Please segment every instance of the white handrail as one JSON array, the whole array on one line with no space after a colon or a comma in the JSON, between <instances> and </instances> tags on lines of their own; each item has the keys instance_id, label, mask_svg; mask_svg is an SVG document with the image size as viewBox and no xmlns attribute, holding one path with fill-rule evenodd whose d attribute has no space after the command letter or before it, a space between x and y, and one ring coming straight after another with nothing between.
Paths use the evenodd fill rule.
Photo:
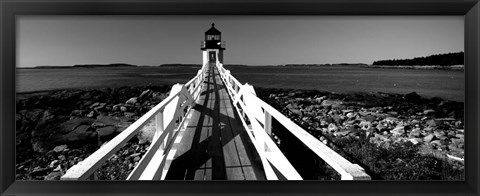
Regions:
<instances>
[{"instance_id":1,"label":"white handrail","mask_svg":"<svg viewBox=\"0 0 480 196\"><path fill-rule=\"evenodd\" d=\"M183 113L185 107L191 108L192 103L194 103L194 99L200 94L202 84L205 78L206 66L202 66L197 75L185 85L177 84L173 86L169 96L136 121L114 138L108 142L84 160L73 166L67 170L66 174L61 177L61 180L84 180L93 176L95 177L94 173L102 164L122 147L134 136L149 122L154 119L156 119L156 132L153 141L146 154L141 160L151 158L153 151L160 146L166 146L174 140L173 133L175 121L178 117L182 117L189 112ZM137 171L144 170L145 162L139 163L130 176ZM165 110L169 110L164 114ZM164 139L168 136L168 140ZM164 153L168 154L168 150ZM166 125L164 128L164 122Z\"/></svg>"},{"instance_id":2,"label":"white handrail","mask_svg":"<svg viewBox=\"0 0 480 196\"><path fill-rule=\"evenodd\" d=\"M229 73L231 72L225 69L221 63L217 63L217 67L232 99L243 124L248 131L250 137L254 143L256 149L261 157L262 162L266 160L275 167L288 179L296 179L298 174L281 152L273 141L268 137L271 133L271 118L275 118L279 122L291 133L317 155L338 172L340 173L342 180L369 180L372 178L359 166L350 162L314 137L293 122L268 104L256 96L253 87L247 84L243 85ZM267 179L276 179L276 177L271 175L269 165L262 163L266 168ZM251 129L246 123L247 116L251 124Z\"/></svg>"}]
</instances>

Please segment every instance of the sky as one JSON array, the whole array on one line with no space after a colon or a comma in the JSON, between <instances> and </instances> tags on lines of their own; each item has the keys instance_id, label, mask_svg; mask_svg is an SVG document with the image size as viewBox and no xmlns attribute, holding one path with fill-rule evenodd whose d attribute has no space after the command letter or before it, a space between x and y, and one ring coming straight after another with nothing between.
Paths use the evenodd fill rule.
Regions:
<instances>
[{"instance_id":1,"label":"sky","mask_svg":"<svg viewBox=\"0 0 480 196\"><path fill-rule=\"evenodd\" d=\"M217 29L222 32L222 41L226 41L226 49L224 55L224 64L265 65L304 64L362 63L369 64L376 60L393 59L403 59L444 53L464 51L464 16L458 16L28 16L17 17L17 67L54 66L72 66L78 64L100 64L123 63L153 66L172 63L199 64L203 61L199 43L204 39L204 32L210 28L213 20Z\"/></svg>"}]
</instances>

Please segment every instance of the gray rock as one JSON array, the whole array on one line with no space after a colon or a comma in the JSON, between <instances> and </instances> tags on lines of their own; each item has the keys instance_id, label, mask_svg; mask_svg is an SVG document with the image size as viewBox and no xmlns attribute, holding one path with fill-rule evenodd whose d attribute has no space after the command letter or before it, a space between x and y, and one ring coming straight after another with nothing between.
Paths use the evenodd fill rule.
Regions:
<instances>
[{"instance_id":1,"label":"gray rock","mask_svg":"<svg viewBox=\"0 0 480 196\"><path fill-rule=\"evenodd\" d=\"M329 132L335 132L339 130L337 126L335 124L331 123L332 124L329 124L327 129L328 129Z\"/></svg>"},{"instance_id":2,"label":"gray rock","mask_svg":"<svg viewBox=\"0 0 480 196\"><path fill-rule=\"evenodd\" d=\"M425 109L423 113L426 115L434 114L435 112L435 110L431 109L427 109L426 111Z\"/></svg>"},{"instance_id":3,"label":"gray rock","mask_svg":"<svg viewBox=\"0 0 480 196\"><path fill-rule=\"evenodd\" d=\"M121 106L120 109L120 111L125 112L127 111L127 107L123 106Z\"/></svg>"},{"instance_id":4,"label":"gray rock","mask_svg":"<svg viewBox=\"0 0 480 196\"><path fill-rule=\"evenodd\" d=\"M455 127L458 128L463 128L463 122L461 121L456 121L455 123Z\"/></svg>"},{"instance_id":5,"label":"gray rock","mask_svg":"<svg viewBox=\"0 0 480 196\"><path fill-rule=\"evenodd\" d=\"M338 131L332 134L337 137L341 136L345 136L349 134L351 131L349 130L340 130L342 131Z\"/></svg>"},{"instance_id":6,"label":"gray rock","mask_svg":"<svg viewBox=\"0 0 480 196\"><path fill-rule=\"evenodd\" d=\"M96 102L89 107L91 109L92 109L100 105L100 102Z\"/></svg>"},{"instance_id":7,"label":"gray rock","mask_svg":"<svg viewBox=\"0 0 480 196\"><path fill-rule=\"evenodd\" d=\"M436 127L437 126L437 122L434 120L429 120L426 122L426 126L427 125L431 127Z\"/></svg>"},{"instance_id":8,"label":"gray rock","mask_svg":"<svg viewBox=\"0 0 480 196\"><path fill-rule=\"evenodd\" d=\"M346 117L349 118L354 118L356 115L352 112L350 112L346 114Z\"/></svg>"},{"instance_id":9,"label":"gray rock","mask_svg":"<svg viewBox=\"0 0 480 196\"><path fill-rule=\"evenodd\" d=\"M50 169L51 168L56 168L59 164L59 160L55 160L53 161L49 164Z\"/></svg>"},{"instance_id":10,"label":"gray rock","mask_svg":"<svg viewBox=\"0 0 480 196\"><path fill-rule=\"evenodd\" d=\"M56 146L53 150L53 151L58 153L59 152L63 152L66 148L67 150L67 145L58 145L60 146Z\"/></svg>"},{"instance_id":11,"label":"gray rock","mask_svg":"<svg viewBox=\"0 0 480 196\"><path fill-rule=\"evenodd\" d=\"M430 145L435 146L437 147L442 146L442 142L439 140L434 140L430 142Z\"/></svg>"},{"instance_id":12,"label":"gray rock","mask_svg":"<svg viewBox=\"0 0 480 196\"><path fill-rule=\"evenodd\" d=\"M398 126L394 128L391 132L395 135L401 135L405 133L405 127L403 126Z\"/></svg>"},{"instance_id":13,"label":"gray rock","mask_svg":"<svg viewBox=\"0 0 480 196\"><path fill-rule=\"evenodd\" d=\"M421 135L421 129L420 128L416 128L412 130L409 135L413 137L420 137Z\"/></svg>"},{"instance_id":14,"label":"gray rock","mask_svg":"<svg viewBox=\"0 0 480 196\"><path fill-rule=\"evenodd\" d=\"M54 169L52 170L54 171L58 171L63 172L62 167L60 164Z\"/></svg>"},{"instance_id":15,"label":"gray rock","mask_svg":"<svg viewBox=\"0 0 480 196\"><path fill-rule=\"evenodd\" d=\"M56 171L49 173L48 175L44 177L44 180L60 180L61 176L63 175L62 172Z\"/></svg>"},{"instance_id":16,"label":"gray rock","mask_svg":"<svg viewBox=\"0 0 480 196\"><path fill-rule=\"evenodd\" d=\"M121 122L120 118L111 116L105 116L99 115L98 117L97 115L97 120L94 122L97 124L110 125L115 126L121 123Z\"/></svg>"},{"instance_id":17,"label":"gray rock","mask_svg":"<svg viewBox=\"0 0 480 196\"><path fill-rule=\"evenodd\" d=\"M59 161L63 162L63 161L67 160L66 159L65 155L59 155L58 157Z\"/></svg>"},{"instance_id":18,"label":"gray rock","mask_svg":"<svg viewBox=\"0 0 480 196\"><path fill-rule=\"evenodd\" d=\"M375 127L380 131L382 131L387 128L386 126L381 123L380 123Z\"/></svg>"},{"instance_id":19,"label":"gray rock","mask_svg":"<svg viewBox=\"0 0 480 196\"><path fill-rule=\"evenodd\" d=\"M367 121L361 121L359 125L361 129L366 131L370 129L372 127L372 123Z\"/></svg>"},{"instance_id":20,"label":"gray rock","mask_svg":"<svg viewBox=\"0 0 480 196\"><path fill-rule=\"evenodd\" d=\"M131 98L124 103L127 105L135 105L133 104L137 103L137 97L133 97Z\"/></svg>"},{"instance_id":21,"label":"gray rock","mask_svg":"<svg viewBox=\"0 0 480 196\"><path fill-rule=\"evenodd\" d=\"M435 132L434 130L434 135L438 138L442 136L445 136L445 132L442 130L436 130Z\"/></svg>"},{"instance_id":22,"label":"gray rock","mask_svg":"<svg viewBox=\"0 0 480 196\"><path fill-rule=\"evenodd\" d=\"M135 113L131 112L124 112L125 117L131 117L135 116Z\"/></svg>"},{"instance_id":23,"label":"gray rock","mask_svg":"<svg viewBox=\"0 0 480 196\"><path fill-rule=\"evenodd\" d=\"M141 159L140 156L136 156L134 159L134 162L137 162Z\"/></svg>"},{"instance_id":24,"label":"gray rock","mask_svg":"<svg viewBox=\"0 0 480 196\"><path fill-rule=\"evenodd\" d=\"M420 138L410 138L409 141L415 145L423 142L424 141Z\"/></svg>"},{"instance_id":25,"label":"gray rock","mask_svg":"<svg viewBox=\"0 0 480 196\"><path fill-rule=\"evenodd\" d=\"M91 111L89 114L88 113L86 117L90 118L94 118L96 116L96 112L95 111Z\"/></svg>"},{"instance_id":26,"label":"gray rock","mask_svg":"<svg viewBox=\"0 0 480 196\"><path fill-rule=\"evenodd\" d=\"M96 137L96 133L94 136L92 133L93 129L90 126L86 125L80 125L74 130L68 133L69 134L62 135L55 137L52 141L55 143L62 143L77 142L81 142L92 139L92 138Z\"/></svg>"},{"instance_id":27,"label":"gray rock","mask_svg":"<svg viewBox=\"0 0 480 196\"><path fill-rule=\"evenodd\" d=\"M342 105L343 103L342 101L336 100L327 99L327 100L322 101L321 105L324 106L329 106L338 105Z\"/></svg>"},{"instance_id":28,"label":"gray rock","mask_svg":"<svg viewBox=\"0 0 480 196\"><path fill-rule=\"evenodd\" d=\"M426 142L427 142L427 143L432 141L435 137L435 135L434 134L430 134L426 136L422 139Z\"/></svg>"},{"instance_id":29,"label":"gray rock","mask_svg":"<svg viewBox=\"0 0 480 196\"><path fill-rule=\"evenodd\" d=\"M412 93L405 94L403 98L408 101L419 101L421 98L422 97L415 92L410 92Z\"/></svg>"},{"instance_id":30,"label":"gray rock","mask_svg":"<svg viewBox=\"0 0 480 196\"><path fill-rule=\"evenodd\" d=\"M461 139L464 139L464 134L460 133L459 133L454 136Z\"/></svg>"},{"instance_id":31,"label":"gray rock","mask_svg":"<svg viewBox=\"0 0 480 196\"><path fill-rule=\"evenodd\" d=\"M99 137L106 137L111 135L116 132L116 127L112 126L105 126L107 127L103 127L96 130L98 134Z\"/></svg>"},{"instance_id":32,"label":"gray rock","mask_svg":"<svg viewBox=\"0 0 480 196\"><path fill-rule=\"evenodd\" d=\"M376 120L376 117L372 115L367 115L363 118L367 121L372 122Z\"/></svg>"},{"instance_id":33,"label":"gray rock","mask_svg":"<svg viewBox=\"0 0 480 196\"><path fill-rule=\"evenodd\" d=\"M74 110L71 112L71 116L83 116L85 113L85 111L81 110Z\"/></svg>"}]
</instances>

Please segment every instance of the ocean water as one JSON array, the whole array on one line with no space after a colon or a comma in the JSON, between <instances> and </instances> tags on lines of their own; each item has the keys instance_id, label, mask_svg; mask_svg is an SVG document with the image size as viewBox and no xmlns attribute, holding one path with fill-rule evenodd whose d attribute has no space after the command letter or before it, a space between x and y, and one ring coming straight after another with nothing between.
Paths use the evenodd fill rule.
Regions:
<instances>
[{"instance_id":1,"label":"ocean water","mask_svg":"<svg viewBox=\"0 0 480 196\"><path fill-rule=\"evenodd\" d=\"M465 96L465 78L464 71L452 70L425 70L403 69L365 68L357 66L311 67L272 67L268 66L230 67L226 66L241 83L248 83L256 87L302 89L314 89L339 93L366 92L406 93L415 92L424 97L439 97L450 100L464 102ZM70 88L95 88L129 86L158 85L181 83L186 83L197 73L198 67L114 67L110 68L85 68L63 69L17 69L16 78L16 92L26 92Z\"/></svg>"}]
</instances>

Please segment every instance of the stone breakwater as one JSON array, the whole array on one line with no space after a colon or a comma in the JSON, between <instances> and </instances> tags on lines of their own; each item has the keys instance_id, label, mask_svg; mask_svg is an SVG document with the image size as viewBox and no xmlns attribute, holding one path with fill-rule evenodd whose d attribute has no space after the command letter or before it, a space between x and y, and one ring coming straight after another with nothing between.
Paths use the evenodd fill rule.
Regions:
<instances>
[{"instance_id":1,"label":"stone breakwater","mask_svg":"<svg viewBox=\"0 0 480 196\"><path fill-rule=\"evenodd\" d=\"M365 141L382 149L390 149L394 146L414 146L418 155L432 156L446 161L454 165L456 170L463 170L464 146L464 103L450 101L439 98L423 98L414 92L407 94L367 93L340 94L310 90L289 90L256 88L257 95L283 113L295 122L306 129L311 134L335 150L340 152L353 141ZM360 163L365 166L374 163ZM337 143L343 143L340 148ZM276 142L281 144L281 140Z\"/></svg>"},{"instance_id":2,"label":"stone breakwater","mask_svg":"<svg viewBox=\"0 0 480 196\"><path fill-rule=\"evenodd\" d=\"M57 90L42 92L17 94L16 113L16 180L57 180L71 167L84 159L97 150L100 146L114 137L168 96L169 86L148 86L146 87L128 87L86 90ZM153 125L148 125L142 131L107 161L97 173L100 179L117 180L125 178L138 162L149 146L153 135Z\"/></svg>"}]
</instances>

